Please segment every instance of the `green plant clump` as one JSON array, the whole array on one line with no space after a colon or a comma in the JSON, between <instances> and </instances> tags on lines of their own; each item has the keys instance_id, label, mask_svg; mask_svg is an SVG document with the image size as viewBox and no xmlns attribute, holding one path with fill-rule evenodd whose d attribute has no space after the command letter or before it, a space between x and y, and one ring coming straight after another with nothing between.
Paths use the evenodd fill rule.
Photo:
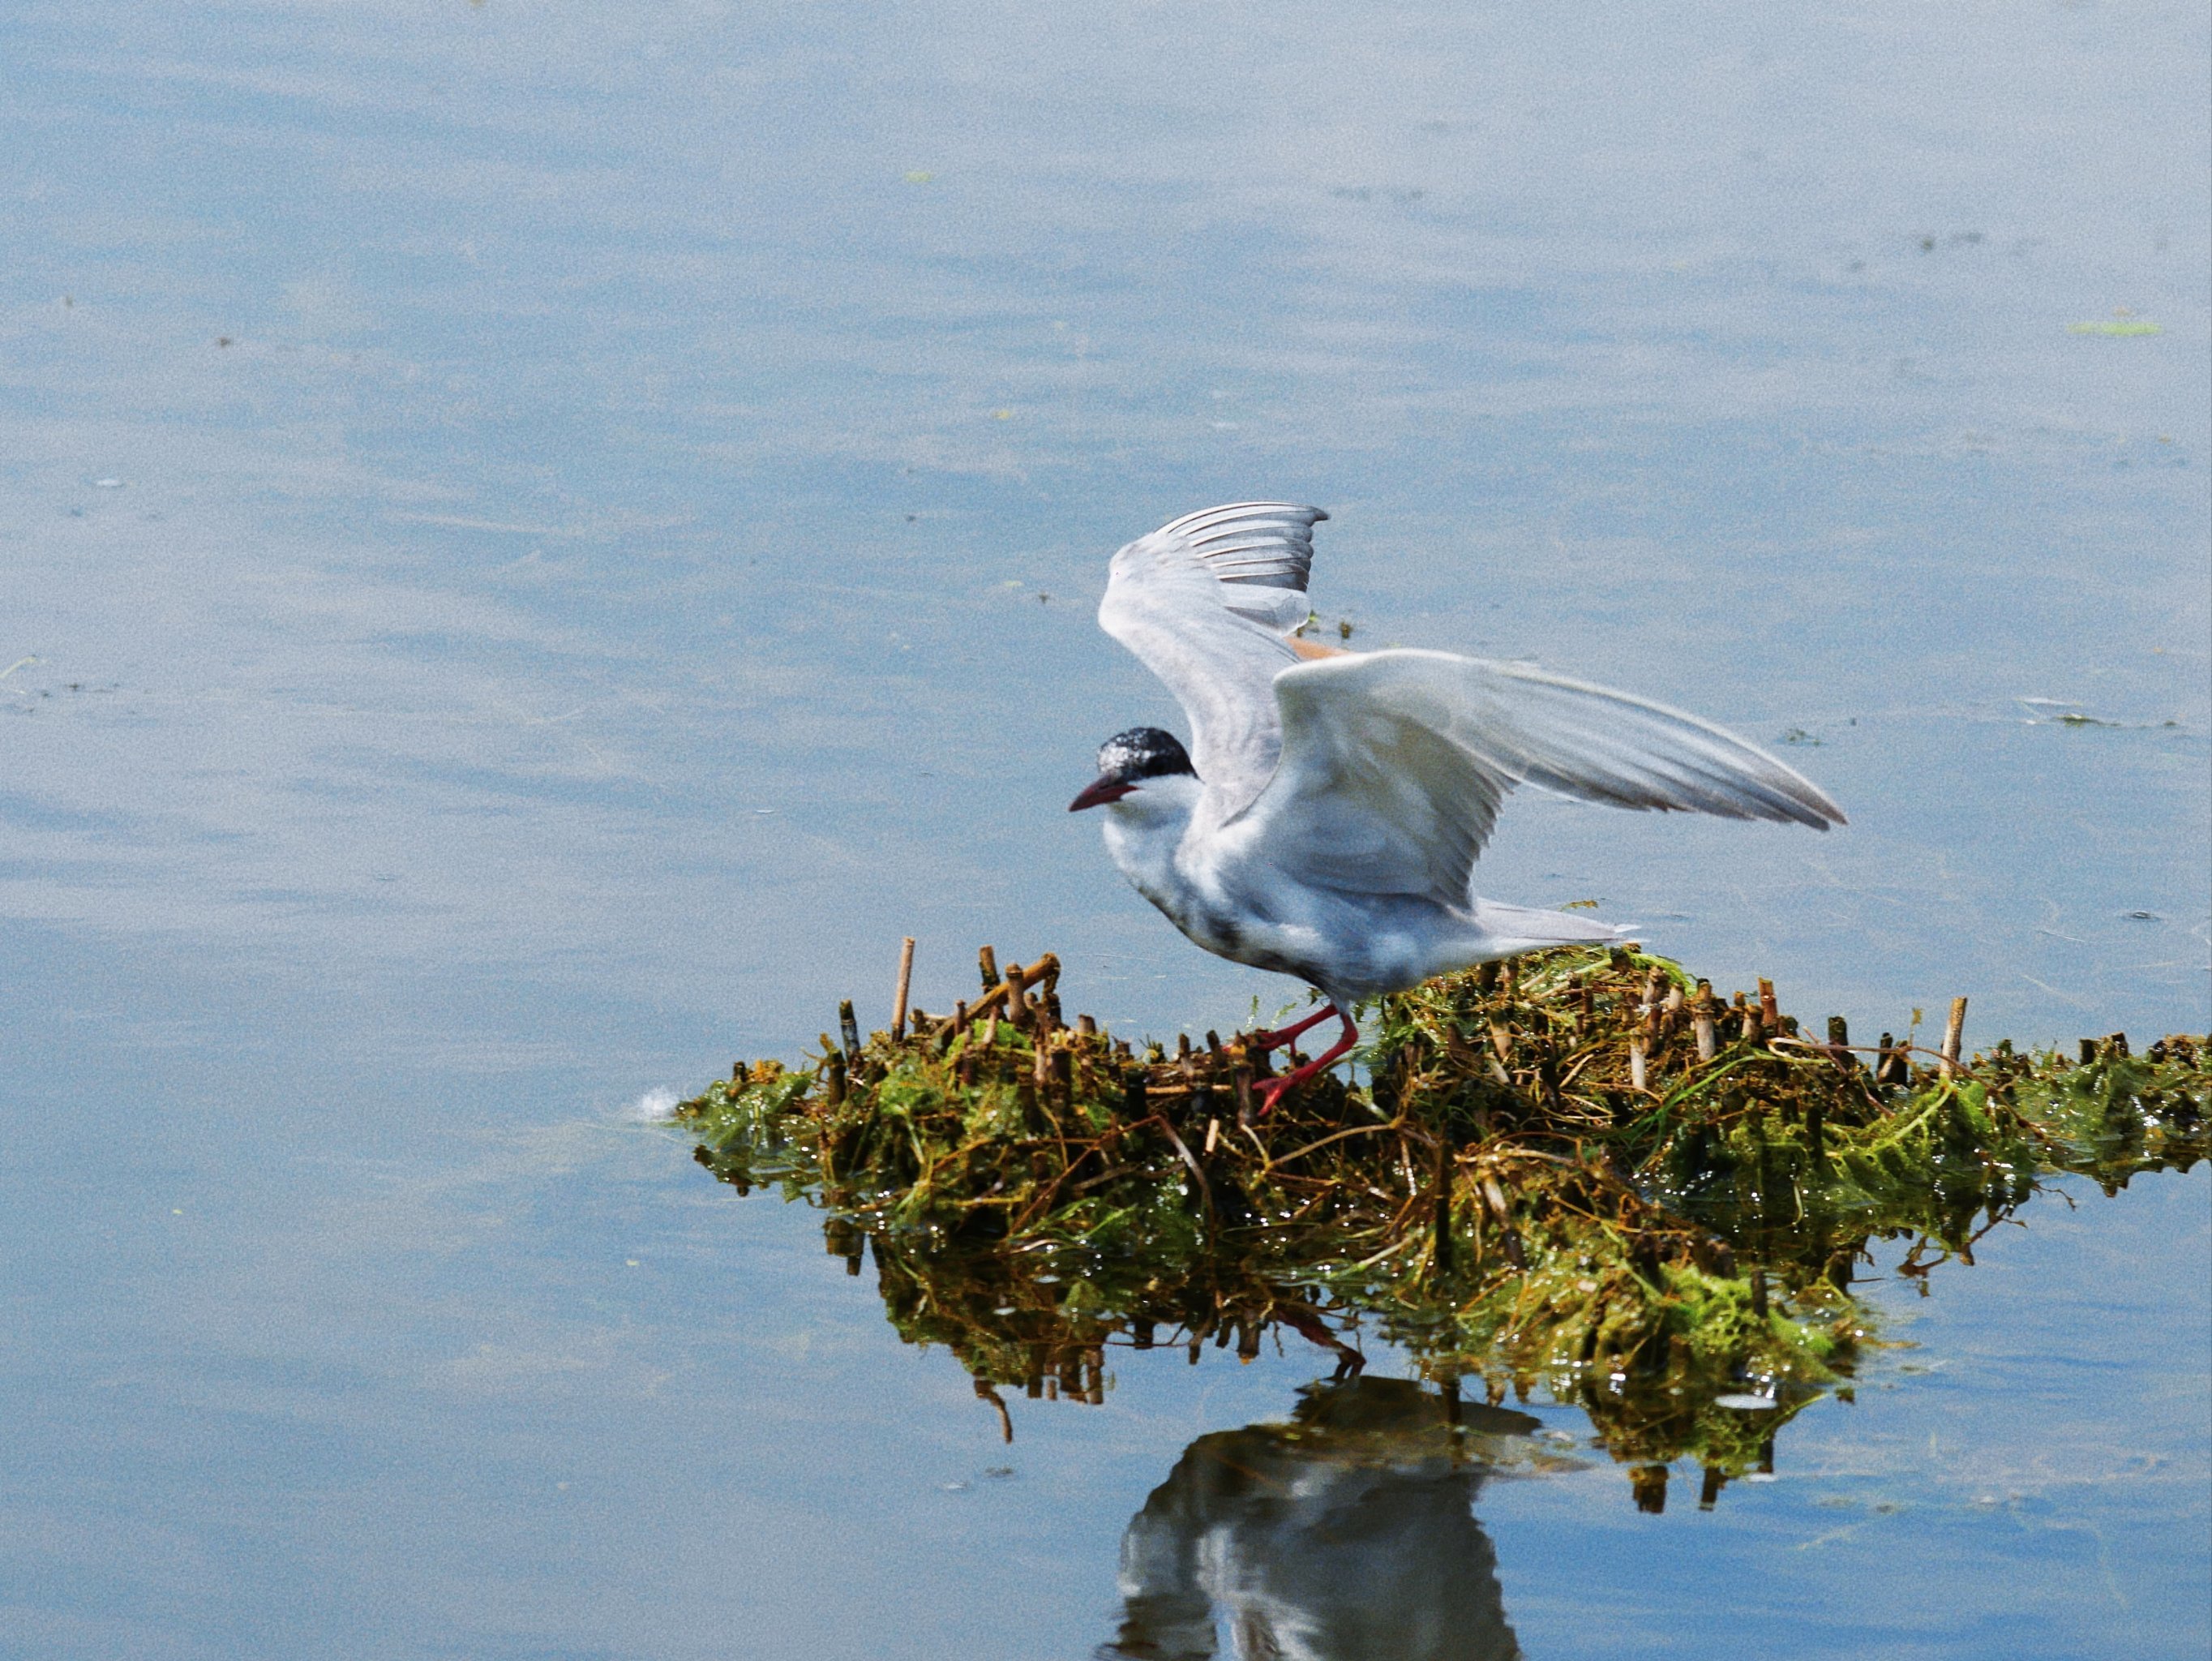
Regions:
<instances>
[{"instance_id":1,"label":"green plant clump","mask_svg":"<svg viewBox=\"0 0 2212 1661\"><path fill-rule=\"evenodd\" d=\"M1587 1408L1616 1457L1653 1468L1688 1454L1706 1464L1708 1487L1771 1459L1772 1433L1799 1406L1846 1377L1873 1327L1850 1287L1875 1239L1902 1239L1907 1275L1960 1257L2054 1173L2082 1173L2113 1190L2139 1171L2191 1165L2206 1153L2212 1040L2169 1037L2137 1056L2118 1034L2078 1051L1942 1056L1905 1042L1855 1048L1838 1019L1816 1040L1778 1010L1769 986L1724 1003L1674 963L1633 950L1574 947L1443 978L1382 1003L1365 1087L1324 1075L1261 1115L1252 1099L1270 1059L1239 1037L1138 1047L1060 1013L1056 959L999 975L988 952L978 1003L862 1038L852 1022L805 1068L755 1062L681 1106L703 1165L742 1191L767 1185L823 1208L829 1245L856 1272L872 1249L886 1308L903 1337L949 1347L994 1403L1002 1386L1065 1400L1103 1400L1108 1348L1231 1348L1248 1360L1282 1327L1358 1367L1358 1335L1371 1328L1437 1378L1480 1380L1493 1402L1539 1388Z\"/></svg>"}]
</instances>

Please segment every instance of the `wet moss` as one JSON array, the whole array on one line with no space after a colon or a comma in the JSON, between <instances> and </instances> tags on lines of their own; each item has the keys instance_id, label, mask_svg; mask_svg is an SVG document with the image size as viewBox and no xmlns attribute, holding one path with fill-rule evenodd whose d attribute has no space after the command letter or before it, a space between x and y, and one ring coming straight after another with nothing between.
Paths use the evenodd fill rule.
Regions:
<instances>
[{"instance_id":1,"label":"wet moss","mask_svg":"<svg viewBox=\"0 0 2212 1661\"><path fill-rule=\"evenodd\" d=\"M857 1272L872 1249L886 1308L902 1336L951 1348L988 1397L1006 1387L1072 1400L1100 1399L1109 1348L1231 1348L1249 1359L1273 1329L1328 1347L1347 1372L1368 1330L1403 1348L1431 1376L1480 1382L1493 1401L1538 1389L1587 1408L1617 1457L1645 1464L1696 1457L1714 1484L1771 1459L1773 1433L1803 1402L1847 1377L1873 1323L1849 1286L1876 1240L1899 1240L1908 1275L1971 1254L1975 1242L2056 1173L2082 1173L2114 1189L2135 1173L2203 1158L2212 1083L2206 1039L2169 1037L2137 1056L2118 1035L2077 1053L1995 1051L1948 1061L1908 1043L1852 1048L1839 1020L1816 1041L1777 1008L1769 989L1723 1003L1676 963L1626 949L1568 948L1433 982L1375 1011L1366 1086L1323 1076L1263 1116L1251 1104L1269 1059L1239 1039L1140 1048L1060 1016L1054 960L992 980L976 1008L864 1039L851 1027L805 1065L745 1064L680 1108L707 1168L742 1191L765 1186L823 1208L830 1245Z\"/></svg>"}]
</instances>

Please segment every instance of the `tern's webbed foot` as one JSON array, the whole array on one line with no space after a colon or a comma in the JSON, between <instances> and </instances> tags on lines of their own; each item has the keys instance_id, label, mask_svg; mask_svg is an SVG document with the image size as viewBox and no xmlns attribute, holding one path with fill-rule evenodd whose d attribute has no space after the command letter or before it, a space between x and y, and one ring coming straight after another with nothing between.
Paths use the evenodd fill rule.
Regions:
<instances>
[{"instance_id":1,"label":"tern's webbed foot","mask_svg":"<svg viewBox=\"0 0 2212 1661\"><path fill-rule=\"evenodd\" d=\"M1255 1086L1259 1113L1268 1113L1286 1093L1328 1068L1352 1050L1358 1039L1358 1031L1348 1014L1331 1005L1316 1016L1280 1037L1300 1031L1333 1013L1342 1021L1343 1030L1339 1040L1324 1053L1287 1074Z\"/></svg>"}]
</instances>

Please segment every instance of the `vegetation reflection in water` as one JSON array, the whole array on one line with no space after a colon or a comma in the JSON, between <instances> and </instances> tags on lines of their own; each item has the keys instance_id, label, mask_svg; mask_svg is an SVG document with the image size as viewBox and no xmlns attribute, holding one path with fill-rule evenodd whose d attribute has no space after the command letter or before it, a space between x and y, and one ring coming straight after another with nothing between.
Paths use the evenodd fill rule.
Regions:
<instances>
[{"instance_id":1,"label":"vegetation reflection in water","mask_svg":"<svg viewBox=\"0 0 2212 1661\"><path fill-rule=\"evenodd\" d=\"M1877 1240L1897 1242L1908 1278L1960 1260L2054 1173L2081 1173L2116 1192L2137 1171L2189 1166L2206 1153L2212 1040L2172 1036L2136 1055L2120 1034L2060 1052L1961 1054L1962 1000L1938 1050L1892 1037L1856 1047L1838 1019L1814 1037L1778 1009L1771 985L1724 1001L1675 963L1632 949L1568 948L1435 981L1379 1008L1365 1087L1325 1077L1262 1116L1250 1094L1269 1061L1237 1039L1136 1046L1060 1012L1055 958L1001 972L986 950L981 996L942 1018L900 1007L890 1030L862 1038L848 1006L811 1064L744 1063L678 1110L697 1135L699 1161L743 1192L767 1185L822 1208L828 1244L856 1275L872 1249L888 1316L905 1340L950 1348L1012 1436L1006 1390L1065 1402L1103 1402L1109 1349L1257 1352L1271 1329L1286 1328L1331 1354L1338 1387L1358 1377L1369 1333L1396 1347L1456 1402L1463 1383L1497 1403L1537 1390L1582 1408L1646 1510L1663 1506L1670 1466L1696 1461L1707 1506L1731 1477L1773 1468L1776 1433L1823 1390L1845 1388L1875 1321L1850 1287Z\"/></svg>"}]
</instances>

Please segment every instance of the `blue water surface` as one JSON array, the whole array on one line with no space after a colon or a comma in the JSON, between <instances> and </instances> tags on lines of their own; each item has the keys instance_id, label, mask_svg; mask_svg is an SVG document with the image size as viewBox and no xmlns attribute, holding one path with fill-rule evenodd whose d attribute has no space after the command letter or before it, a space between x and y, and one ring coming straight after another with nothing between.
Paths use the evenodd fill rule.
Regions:
<instances>
[{"instance_id":1,"label":"blue water surface","mask_svg":"<svg viewBox=\"0 0 2212 1661\"><path fill-rule=\"evenodd\" d=\"M2182 3L1395 8L276 0L20 4L0 16L0 1654L46 1657L1082 1657L1132 1640L1124 1539L1209 1542L1222 1601L1156 1653L1385 1655L1330 1621L1438 1597L1435 1656L2202 1657L2212 1606L2212 1189L2203 1170L2043 1199L1931 1286L1869 1288L1900 1343L1788 1427L1772 1480L1644 1513L1577 1410L1546 1402L1496 1469L1430 1477L1416 1409L1367 1544L1320 1556L1205 1485L1217 1455L1327 1488L1279 1439L1319 1357L1120 1356L1104 1406L1016 1403L1012 1447L951 1357L904 1348L805 1213L713 1184L650 1109L751 1056L798 1054L850 995L880 1025L901 935L917 935L921 1003L966 995L976 945L1063 957L1070 1001L1127 1031L1222 1027L1298 989L1193 951L1120 884L1069 800L1107 733L1179 715L1091 618L1113 547L1190 507L1266 495L1324 504L1315 599L1354 637L1526 657L1692 708L1778 747L1850 810L1832 836L1515 801L1480 886L1522 904L1590 898L1727 989L1771 975L1790 1008L1892 1031L1970 995L1969 1041L2207 1029L2212 706L2207 16Z\"/></svg>"}]
</instances>

